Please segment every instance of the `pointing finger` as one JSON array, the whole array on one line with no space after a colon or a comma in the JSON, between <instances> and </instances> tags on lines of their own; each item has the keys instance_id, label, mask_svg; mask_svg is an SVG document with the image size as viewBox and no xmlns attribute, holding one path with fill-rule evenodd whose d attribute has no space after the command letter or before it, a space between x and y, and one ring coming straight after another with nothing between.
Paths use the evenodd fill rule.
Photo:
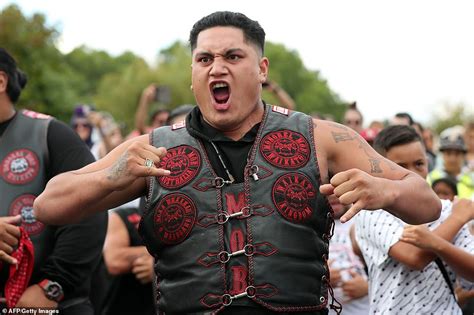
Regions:
<instances>
[{"instance_id":1,"label":"pointing finger","mask_svg":"<svg viewBox=\"0 0 474 315\"><path fill-rule=\"evenodd\" d=\"M359 211L363 209L363 207L362 202L358 201L350 207L350 208L340 219L341 222L344 223L348 221L354 217Z\"/></svg>"}]
</instances>

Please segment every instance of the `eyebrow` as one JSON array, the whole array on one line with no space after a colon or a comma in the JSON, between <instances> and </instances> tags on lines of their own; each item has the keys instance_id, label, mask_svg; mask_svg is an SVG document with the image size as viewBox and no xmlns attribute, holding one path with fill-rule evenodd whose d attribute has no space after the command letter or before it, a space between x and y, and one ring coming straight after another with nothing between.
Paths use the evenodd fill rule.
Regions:
<instances>
[{"instance_id":1,"label":"eyebrow","mask_svg":"<svg viewBox=\"0 0 474 315\"><path fill-rule=\"evenodd\" d=\"M240 53L244 54L244 51L240 48L230 48L224 52L224 54L219 53L219 55L226 56L236 53ZM208 51L202 51L196 53L195 57L208 56L212 56L216 55Z\"/></svg>"}]
</instances>

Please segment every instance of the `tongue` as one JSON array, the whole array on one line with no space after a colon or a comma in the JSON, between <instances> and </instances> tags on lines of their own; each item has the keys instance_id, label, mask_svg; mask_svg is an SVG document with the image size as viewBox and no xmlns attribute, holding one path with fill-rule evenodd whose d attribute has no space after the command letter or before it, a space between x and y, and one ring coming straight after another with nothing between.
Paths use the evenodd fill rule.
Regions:
<instances>
[{"instance_id":1,"label":"tongue","mask_svg":"<svg viewBox=\"0 0 474 315\"><path fill-rule=\"evenodd\" d=\"M218 103L225 103L229 98L229 92L228 88L218 88L214 90L214 97Z\"/></svg>"}]
</instances>

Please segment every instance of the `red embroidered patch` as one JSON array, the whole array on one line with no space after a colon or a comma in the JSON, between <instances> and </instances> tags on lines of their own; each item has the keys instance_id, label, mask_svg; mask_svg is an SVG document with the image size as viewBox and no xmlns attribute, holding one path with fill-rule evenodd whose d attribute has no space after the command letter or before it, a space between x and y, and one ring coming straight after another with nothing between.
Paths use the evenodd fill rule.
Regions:
<instances>
[{"instance_id":1,"label":"red embroidered patch","mask_svg":"<svg viewBox=\"0 0 474 315\"><path fill-rule=\"evenodd\" d=\"M155 233L163 243L175 245L174 244L182 243L189 234L194 226L197 214L196 207L193 201L186 195L179 193L174 193L164 196L155 209L154 217L155 229Z\"/></svg>"},{"instance_id":2,"label":"red embroidered patch","mask_svg":"<svg viewBox=\"0 0 474 315\"><path fill-rule=\"evenodd\" d=\"M170 170L171 174L168 176L162 176L158 178L158 180L161 186L168 189L176 189L185 185L195 178L199 171L201 166L201 157L199 151L192 147L187 145L183 145L174 148L168 149L166 156L160 161L159 167L165 169Z\"/></svg>"},{"instance_id":3,"label":"red embroidered patch","mask_svg":"<svg viewBox=\"0 0 474 315\"><path fill-rule=\"evenodd\" d=\"M273 186L272 191L272 199L277 209L284 218L297 223L301 223L311 218L313 211L313 209L310 203L312 199L316 198L316 191L309 178L304 175L297 173L288 173L279 177Z\"/></svg>"},{"instance_id":4,"label":"red embroidered patch","mask_svg":"<svg viewBox=\"0 0 474 315\"><path fill-rule=\"evenodd\" d=\"M26 194L18 197L11 203L9 210L9 215L13 216L21 214L22 221L22 225L21 225L28 234L29 235L34 235L38 234L43 231L45 226L43 223L36 220L33 213L33 203L36 197L31 194Z\"/></svg>"},{"instance_id":5,"label":"red embroidered patch","mask_svg":"<svg viewBox=\"0 0 474 315\"><path fill-rule=\"evenodd\" d=\"M282 130L278 131L272 132L264 136L260 145L260 151L265 160L271 164L280 168L293 169L299 168L305 165L309 161L311 150L309 144L302 134L289 130Z\"/></svg>"},{"instance_id":6,"label":"red embroidered patch","mask_svg":"<svg viewBox=\"0 0 474 315\"><path fill-rule=\"evenodd\" d=\"M2 161L0 165L0 174L4 179L7 183L18 185L24 184L30 182L38 175L39 169L39 160L37 156L34 152L27 149L19 149L9 153Z\"/></svg>"}]
</instances>

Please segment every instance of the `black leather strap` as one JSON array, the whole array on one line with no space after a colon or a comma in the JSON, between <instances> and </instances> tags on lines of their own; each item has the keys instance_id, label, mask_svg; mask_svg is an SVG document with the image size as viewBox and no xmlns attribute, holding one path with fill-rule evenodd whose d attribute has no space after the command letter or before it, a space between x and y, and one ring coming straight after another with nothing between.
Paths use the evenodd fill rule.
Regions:
<instances>
[{"instance_id":1,"label":"black leather strap","mask_svg":"<svg viewBox=\"0 0 474 315\"><path fill-rule=\"evenodd\" d=\"M455 300L457 300L456 297L453 286L450 280L446 269L445 268L443 263L439 257L435 259L435 261L443 276L450 290L453 295Z\"/></svg>"}]
</instances>

